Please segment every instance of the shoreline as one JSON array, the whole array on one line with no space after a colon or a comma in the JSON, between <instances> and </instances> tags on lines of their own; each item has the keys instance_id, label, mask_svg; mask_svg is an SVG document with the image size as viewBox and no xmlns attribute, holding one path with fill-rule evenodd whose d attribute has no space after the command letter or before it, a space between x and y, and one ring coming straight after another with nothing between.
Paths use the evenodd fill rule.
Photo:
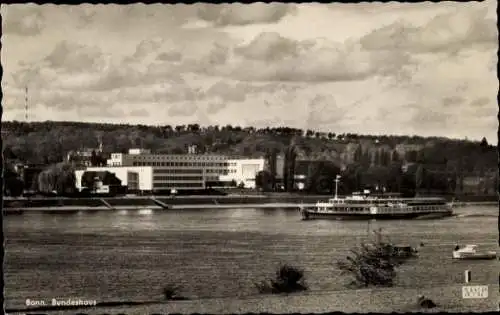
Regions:
<instances>
[{"instance_id":1,"label":"shoreline","mask_svg":"<svg viewBox=\"0 0 500 315\"><path fill-rule=\"evenodd\" d=\"M155 205L156 206L118 206L111 208L104 206L89 207L81 206L68 206L46 207L35 207L13 208L5 208L2 210L6 213L31 212L60 212L64 213L77 212L84 211L82 212L105 211L111 212L122 211L145 211L149 210L154 211L185 210L231 209L233 208L256 209L294 209L298 210L301 205L308 206L314 206L314 204L286 203L268 203L264 204L224 204L220 205L214 204L186 205L172 205L167 208Z\"/></svg>"},{"instance_id":2,"label":"shoreline","mask_svg":"<svg viewBox=\"0 0 500 315\"><path fill-rule=\"evenodd\" d=\"M44 198L3 198L3 213L42 212L113 211L126 210L137 211L144 210L174 210L207 209L251 208L256 209L299 209L300 206L313 207L317 201L324 200L332 197L323 195L289 195L285 196L273 195L230 195L226 196L178 196L174 197L156 196L133 196L77 198L48 197ZM454 207L459 208L467 206L490 206L498 205L498 201L480 200L482 201L454 201Z\"/></svg>"},{"instance_id":3,"label":"shoreline","mask_svg":"<svg viewBox=\"0 0 500 315\"><path fill-rule=\"evenodd\" d=\"M462 284L451 284L442 286L414 288L403 287L359 289L332 291L313 291L284 295L260 295L225 297L195 298L180 300L120 301L97 301L97 306L80 307L76 306L18 308L6 307L6 311L12 314L20 314L28 312L41 311L45 313L72 314L76 311L98 311L102 313L185 313L233 314L252 313L323 313L335 311L352 313L375 312L450 312L491 312L498 311L498 303L499 293L497 284L487 284L489 293L487 298L481 299L462 299ZM428 309L417 307L417 299L419 295L423 295L433 300L438 306L434 309Z\"/></svg>"}]
</instances>

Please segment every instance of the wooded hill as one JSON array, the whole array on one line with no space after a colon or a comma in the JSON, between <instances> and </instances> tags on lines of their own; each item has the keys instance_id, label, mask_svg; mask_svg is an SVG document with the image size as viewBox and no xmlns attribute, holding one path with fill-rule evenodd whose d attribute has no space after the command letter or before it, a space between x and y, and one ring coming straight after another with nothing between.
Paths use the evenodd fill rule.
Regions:
<instances>
[{"instance_id":1,"label":"wooded hill","mask_svg":"<svg viewBox=\"0 0 500 315\"><path fill-rule=\"evenodd\" d=\"M496 146L489 145L485 139L479 142L432 137L385 135L381 136L327 133L283 127L258 129L252 127L224 126L201 127L197 124L173 126L120 125L76 122L17 122L2 122L4 159L11 162L52 165L64 160L68 152L88 148L97 148L101 139L105 156L113 152L126 152L131 148L144 148L156 153L186 153L189 145L196 145L201 153L210 153L249 157L265 157L269 161L278 154L285 157L284 184L287 191L294 190L293 175L297 172L298 160L314 160L329 161L335 167L321 164L310 166L307 171L309 178L305 189L312 192L331 191L334 176L340 172L343 177L342 191L356 190L368 185L382 185L393 191L400 191L405 187L412 190L418 189L437 190L443 193L463 192L464 178L471 174L482 180L473 191L478 194L495 192L498 184L498 156ZM273 182L267 179L259 178L259 182ZM409 165L404 175L401 169Z\"/></svg>"},{"instance_id":2,"label":"wooded hill","mask_svg":"<svg viewBox=\"0 0 500 315\"><path fill-rule=\"evenodd\" d=\"M215 126L201 127L197 124L173 126L156 126L70 122L56 122L52 121L27 123L14 121L2 123L4 158L39 164L52 164L62 161L68 152L86 148L98 148L98 139L102 139L104 153L125 152L130 148L143 147L157 153L186 153L188 145L196 144L201 152L246 156L251 157L262 156L272 151L284 152L293 141L297 149L298 158L341 160L348 164L363 154L385 151L379 159L386 159L383 155L402 146L408 146L401 159L430 164L457 164L460 159L467 171L483 168L497 168L498 161L496 147L488 144L484 138L482 142L449 139L440 137L398 136L393 135L375 136L370 135L322 133L311 130L303 130L285 127L257 129L252 127L224 126ZM343 158L342 154L349 156L349 152L357 157Z\"/></svg>"}]
</instances>

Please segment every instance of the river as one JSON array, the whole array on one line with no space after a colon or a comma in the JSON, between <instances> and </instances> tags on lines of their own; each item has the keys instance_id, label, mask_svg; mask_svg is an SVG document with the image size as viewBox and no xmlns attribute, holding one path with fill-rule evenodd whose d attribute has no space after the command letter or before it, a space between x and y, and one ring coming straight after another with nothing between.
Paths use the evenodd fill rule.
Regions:
<instances>
[{"instance_id":1,"label":"river","mask_svg":"<svg viewBox=\"0 0 500 315\"><path fill-rule=\"evenodd\" d=\"M413 245L423 242L419 258L400 267L396 285L404 287L424 287L462 283L464 269L471 269L474 282L481 284L498 284L498 266L496 261L452 261L451 252L456 243L470 243L483 245L485 249L495 250L498 239L498 206L470 206L455 210L462 216L438 220L376 221L368 225L368 221L301 221L298 211L243 209L162 211L121 211L81 212L70 214L29 213L4 216L5 254L5 296L7 308L24 307L26 299L79 298L96 300L100 302L111 300L148 300L161 298L162 287L171 282L182 286L181 294L191 297L231 296L255 294L254 282L272 274L279 263L289 263L305 268L307 282L312 290L344 290L348 279L334 267L335 260L346 256L349 249L368 237L368 229L379 229L394 242Z\"/></svg>"}]
</instances>

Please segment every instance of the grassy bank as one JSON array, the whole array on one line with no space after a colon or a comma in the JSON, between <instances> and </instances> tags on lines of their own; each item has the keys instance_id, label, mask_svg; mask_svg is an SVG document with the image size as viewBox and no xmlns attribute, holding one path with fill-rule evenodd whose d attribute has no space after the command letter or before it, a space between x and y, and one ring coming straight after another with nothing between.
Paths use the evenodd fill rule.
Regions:
<instances>
[{"instance_id":1,"label":"grassy bank","mask_svg":"<svg viewBox=\"0 0 500 315\"><path fill-rule=\"evenodd\" d=\"M134 303L117 303L113 306L98 302L101 306L94 308L81 308L77 311L89 312L108 313L147 314L188 313L232 314L253 313L323 313L335 311L350 313L381 312L486 312L498 311L498 302L499 296L498 285L490 285L488 299L462 299L462 284L428 288L399 288L332 291L322 291L285 295L260 295L245 297L195 299L180 301L150 301ZM417 299L420 294L432 299L438 306L433 309L425 309L417 306ZM74 314L77 309L62 309L56 310L47 310L42 312L46 314ZM8 314L23 313L27 312L18 310L10 313Z\"/></svg>"}]
</instances>

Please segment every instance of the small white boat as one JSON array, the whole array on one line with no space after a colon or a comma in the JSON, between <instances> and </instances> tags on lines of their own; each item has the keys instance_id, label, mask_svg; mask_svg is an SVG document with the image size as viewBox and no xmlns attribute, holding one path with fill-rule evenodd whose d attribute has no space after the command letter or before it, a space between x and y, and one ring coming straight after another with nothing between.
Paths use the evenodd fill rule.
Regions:
<instances>
[{"instance_id":1,"label":"small white boat","mask_svg":"<svg viewBox=\"0 0 500 315\"><path fill-rule=\"evenodd\" d=\"M469 244L462 247L461 247L457 245L457 246L453 252L453 259L472 260L487 260L496 259L497 255L495 251L485 251L483 252L477 251L477 245L473 245Z\"/></svg>"}]
</instances>

